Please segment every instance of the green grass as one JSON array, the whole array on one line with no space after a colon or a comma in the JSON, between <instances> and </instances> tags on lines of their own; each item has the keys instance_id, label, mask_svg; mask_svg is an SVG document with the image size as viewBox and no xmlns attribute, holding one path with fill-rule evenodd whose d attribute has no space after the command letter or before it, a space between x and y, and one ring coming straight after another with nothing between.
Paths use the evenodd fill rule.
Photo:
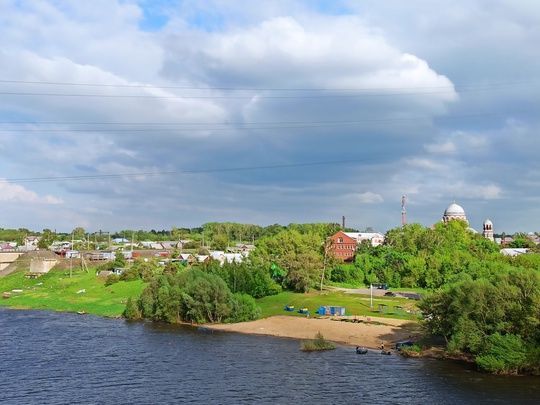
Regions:
<instances>
[{"instance_id":1,"label":"green grass","mask_svg":"<svg viewBox=\"0 0 540 405\"><path fill-rule=\"evenodd\" d=\"M0 279L0 293L8 292L9 299L0 299L0 305L21 308L29 308L71 312L85 311L86 313L109 317L118 317L123 313L128 297L138 298L146 285L141 281L121 282L106 287L104 278L96 277L94 269L90 268L88 273L80 270L74 271L70 279L68 270L53 270L37 279L29 279L24 277L25 272L17 272ZM380 316L378 304L385 304L389 312L384 317L415 320L416 318L406 312L399 316L395 313L395 306L401 306L404 310L415 309L415 301L396 297L373 297L373 308L370 308L370 295L347 294L342 292L315 291L307 294L286 292L256 300L261 309L261 317L265 318L276 315L284 315L305 317L307 315L298 313L299 308L308 308L311 317L317 316L318 307L326 305L345 307L347 315L351 317ZM285 311L285 305L295 305L295 312ZM15 289L24 291L19 293L11 292ZM77 292L85 289L84 293Z\"/></svg>"},{"instance_id":2,"label":"green grass","mask_svg":"<svg viewBox=\"0 0 540 405\"><path fill-rule=\"evenodd\" d=\"M89 273L80 271L74 272L69 278L69 272L53 270L36 279L29 279L24 277L25 272L18 272L0 279L0 292L9 297L0 300L0 305L21 308L43 309L67 312L76 312L83 311L92 314L109 317L120 317L125 307L125 303L129 297L138 297L144 288L142 281L126 282L120 282L105 288L104 278L95 276L95 270L90 269ZM11 290L24 290L18 293Z\"/></svg>"},{"instance_id":3,"label":"green grass","mask_svg":"<svg viewBox=\"0 0 540 405\"><path fill-rule=\"evenodd\" d=\"M346 314L352 317L357 316L381 316L379 309L379 304L387 305L388 313L381 315L385 317L401 319L417 319L406 311L407 309L412 310L416 310L415 301L397 297L373 297L373 308L370 307L371 300L370 295L349 294L341 292L331 292L323 291L322 293L317 291L306 294L287 292L283 292L277 295L267 297L257 300L257 305L261 306L261 316L262 318L278 315L285 315L305 317L306 315L298 313L299 308L308 308L311 316L317 316L317 312L320 306L338 306L345 307ZM399 317L395 310L396 306L404 308L404 314ZM286 305L294 305L295 309L293 313L285 310Z\"/></svg>"}]
</instances>

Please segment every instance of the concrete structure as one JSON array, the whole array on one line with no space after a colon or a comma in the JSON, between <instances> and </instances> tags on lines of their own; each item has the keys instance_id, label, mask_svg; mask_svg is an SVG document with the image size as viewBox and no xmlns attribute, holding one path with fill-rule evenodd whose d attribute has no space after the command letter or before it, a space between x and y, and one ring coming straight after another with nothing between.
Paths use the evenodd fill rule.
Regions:
<instances>
[{"instance_id":1,"label":"concrete structure","mask_svg":"<svg viewBox=\"0 0 540 405\"><path fill-rule=\"evenodd\" d=\"M43 273L41 274L47 273L56 265L58 261L54 259L31 259L30 264L30 273Z\"/></svg>"},{"instance_id":2,"label":"concrete structure","mask_svg":"<svg viewBox=\"0 0 540 405\"><path fill-rule=\"evenodd\" d=\"M4 270L5 269L14 262L23 254L25 253L21 252L0 252L0 271Z\"/></svg>"}]
</instances>

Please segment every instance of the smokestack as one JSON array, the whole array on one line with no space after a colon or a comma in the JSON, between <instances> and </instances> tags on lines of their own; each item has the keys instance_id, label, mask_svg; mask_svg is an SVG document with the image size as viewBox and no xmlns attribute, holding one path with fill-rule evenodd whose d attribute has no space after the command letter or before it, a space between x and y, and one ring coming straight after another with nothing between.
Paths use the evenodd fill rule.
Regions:
<instances>
[{"instance_id":1,"label":"smokestack","mask_svg":"<svg viewBox=\"0 0 540 405\"><path fill-rule=\"evenodd\" d=\"M345 229L345 216L343 216L342 219L342 229Z\"/></svg>"}]
</instances>

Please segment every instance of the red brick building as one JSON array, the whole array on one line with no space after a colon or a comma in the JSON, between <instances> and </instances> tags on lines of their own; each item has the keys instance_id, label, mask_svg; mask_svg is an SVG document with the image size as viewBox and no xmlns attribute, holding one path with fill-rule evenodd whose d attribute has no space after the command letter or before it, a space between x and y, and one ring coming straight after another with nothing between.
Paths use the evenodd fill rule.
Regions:
<instances>
[{"instance_id":1,"label":"red brick building","mask_svg":"<svg viewBox=\"0 0 540 405\"><path fill-rule=\"evenodd\" d=\"M345 233L341 231L331 236L332 242L332 250L334 253L335 257L341 259L345 261L352 261L357 247L357 240L349 236Z\"/></svg>"},{"instance_id":2,"label":"red brick building","mask_svg":"<svg viewBox=\"0 0 540 405\"><path fill-rule=\"evenodd\" d=\"M332 249L336 258L346 261L352 261L358 245L364 240L368 240L372 246L378 246L384 242L384 235L377 232L345 232L341 231L331 236L332 242Z\"/></svg>"}]
</instances>

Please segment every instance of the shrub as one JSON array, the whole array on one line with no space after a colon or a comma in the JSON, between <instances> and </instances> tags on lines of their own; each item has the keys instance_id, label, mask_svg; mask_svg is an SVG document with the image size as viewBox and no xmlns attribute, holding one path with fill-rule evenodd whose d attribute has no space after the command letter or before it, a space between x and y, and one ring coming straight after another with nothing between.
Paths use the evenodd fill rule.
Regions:
<instances>
[{"instance_id":1,"label":"shrub","mask_svg":"<svg viewBox=\"0 0 540 405\"><path fill-rule=\"evenodd\" d=\"M302 341L302 351L306 351L332 350L335 349L335 345L325 339L321 332L318 332L315 336L315 340Z\"/></svg>"},{"instance_id":2,"label":"shrub","mask_svg":"<svg viewBox=\"0 0 540 405\"><path fill-rule=\"evenodd\" d=\"M232 312L230 317L226 319L226 322L234 323L241 322L245 322L255 320L259 318L260 314L260 308L256 306L255 300L250 295L239 293L233 295L231 302L232 306Z\"/></svg>"},{"instance_id":3,"label":"shrub","mask_svg":"<svg viewBox=\"0 0 540 405\"><path fill-rule=\"evenodd\" d=\"M139 279L139 274L137 269L133 267L128 269L123 270L121 274L120 275L120 280L125 281L135 281Z\"/></svg>"},{"instance_id":4,"label":"shrub","mask_svg":"<svg viewBox=\"0 0 540 405\"><path fill-rule=\"evenodd\" d=\"M519 335L508 334L502 335L496 333L487 337L489 345L488 349L483 351L476 359L476 363L484 370L492 373L511 374L518 373L522 367L526 364L526 349L524 343Z\"/></svg>"},{"instance_id":5,"label":"shrub","mask_svg":"<svg viewBox=\"0 0 540 405\"><path fill-rule=\"evenodd\" d=\"M109 286L113 284L117 283L120 281L120 277L118 275L114 274L109 274L106 279L105 284L105 286Z\"/></svg>"},{"instance_id":6,"label":"shrub","mask_svg":"<svg viewBox=\"0 0 540 405\"><path fill-rule=\"evenodd\" d=\"M125 311L124 309L123 315L125 318L134 320L135 319L141 319L141 310L137 307L137 302L130 297L129 297L127 301Z\"/></svg>"}]
</instances>

